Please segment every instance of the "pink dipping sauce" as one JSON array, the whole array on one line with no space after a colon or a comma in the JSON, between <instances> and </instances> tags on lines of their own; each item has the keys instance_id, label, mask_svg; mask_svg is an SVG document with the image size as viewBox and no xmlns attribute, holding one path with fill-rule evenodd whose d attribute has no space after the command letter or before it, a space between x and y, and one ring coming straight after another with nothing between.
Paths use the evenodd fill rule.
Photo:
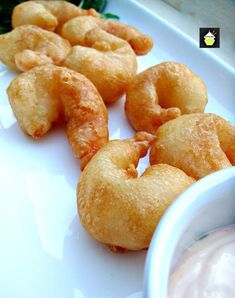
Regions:
<instances>
[{"instance_id":1,"label":"pink dipping sauce","mask_svg":"<svg viewBox=\"0 0 235 298\"><path fill-rule=\"evenodd\" d=\"M195 242L192 246L187 249L176 265L170 276L168 287L168 298L235 298L235 226L230 226L213 232L204 238Z\"/></svg>"}]
</instances>

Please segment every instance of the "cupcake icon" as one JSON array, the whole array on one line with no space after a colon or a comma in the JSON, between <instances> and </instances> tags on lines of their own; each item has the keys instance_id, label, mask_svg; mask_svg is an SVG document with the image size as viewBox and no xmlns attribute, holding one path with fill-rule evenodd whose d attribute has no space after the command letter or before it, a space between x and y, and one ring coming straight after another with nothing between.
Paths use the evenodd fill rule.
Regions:
<instances>
[{"instance_id":1,"label":"cupcake icon","mask_svg":"<svg viewBox=\"0 0 235 298\"><path fill-rule=\"evenodd\" d=\"M215 42L215 38L216 38L214 34L209 31L204 37L204 41L207 46L212 46Z\"/></svg>"}]
</instances>

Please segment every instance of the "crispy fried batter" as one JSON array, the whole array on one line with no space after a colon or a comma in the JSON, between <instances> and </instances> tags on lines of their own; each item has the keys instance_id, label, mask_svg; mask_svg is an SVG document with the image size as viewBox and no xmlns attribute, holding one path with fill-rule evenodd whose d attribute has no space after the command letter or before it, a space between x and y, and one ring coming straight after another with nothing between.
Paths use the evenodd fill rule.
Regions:
<instances>
[{"instance_id":1,"label":"crispy fried batter","mask_svg":"<svg viewBox=\"0 0 235 298\"><path fill-rule=\"evenodd\" d=\"M126 97L126 102L125 106L127 117L134 128L138 131L144 130L154 134L158 127L162 124L183 114L203 112L207 103L207 91L204 82L185 65L175 62L165 62L152 67L140 73L136 76L128 87Z\"/></svg>"},{"instance_id":2,"label":"crispy fried batter","mask_svg":"<svg viewBox=\"0 0 235 298\"><path fill-rule=\"evenodd\" d=\"M100 93L104 101L107 103L113 102L119 99L125 92L128 85L136 73L137 67L137 63L135 54L127 42L108 33L99 28L96 28L89 31L86 35L84 43L85 43L86 47L82 46L75 46L73 47L65 60L64 65L81 73L91 80Z\"/></svg>"},{"instance_id":3,"label":"crispy fried batter","mask_svg":"<svg viewBox=\"0 0 235 298\"><path fill-rule=\"evenodd\" d=\"M165 163L179 168L189 175L197 179L199 179L211 173L230 166L235 165L235 127L230 124L229 122L218 116L213 114L209 114L197 113L198 114L184 115L166 123L159 128L156 135L157 137L156 143L152 147L150 158L151 164Z\"/></svg>"},{"instance_id":4,"label":"crispy fried batter","mask_svg":"<svg viewBox=\"0 0 235 298\"><path fill-rule=\"evenodd\" d=\"M148 53L152 48L153 44L153 40L147 35L142 34L139 30L131 26L120 22L101 19L102 18L97 18L90 16L83 16L81 17L77 17L72 19L66 23L62 26L61 34L64 38L69 40L72 45L85 45L85 37L88 31L97 27L107 32L127 41L130 45L137 55L144 55Z\"/></svg>"},{"instance_id":5,"label":"crispy fried batter","mask_svg":"<svg viewBox=\"0 0 235 298\"><path fill-rule=\"evenodd\" d=\"M182 171L171 166L162 164L153 166L148 168L141 177L137 177L138 175L136 168L140 158L146 155L149 146L154 141L155 137L146 133L138 133L133 139L125 140L117 140L108 142L104 147L99 150L87 166L81 175L77 190L77 195L78 211L81 222L86 229L94 238L103 243L108 244L113 251L140 250L148 247L155 228L164 212L175 198L181 192L194 182L194 179L188 176Z\"/></svg>"},{"instance_id":6,"label":"crispy fried batter","mask_svg":"<svg viewBox=\"0 0 235 298\"><path fill-rule=\"evenodd\" d=\"M51 31L55 31L59 32L64 23L73 18L79 16L88 15L96 17L100 15L93 9L85 10L80 8L73 4L66 1L26 1L15 6L12 16L12 27L15 28L22 25L26 25L30 24L32 25L36 25L46 30Z\"/></svg>"},{"instance_id":7,"label":"crispy fried batter","mask_svg":"<svg viewBox=\"0 0 235 298\"><path fill-rule=\"evenodd\" d=\"M10 85L7 90L11 106L19 124L23 131L34 138L40 138L49 130L52 124L62 118L67 122L67 133L69 141L75 154L80 160L81 169L83 169L87 163L92 157L108 140L107 111L102 99L96 89L90 81L82 75L74 71L64 67L60 67L49 64L37 67L16 77Z\"/></svg>"},{"instance_id":8,"label":"crispy fried batter","mask_svg":"<svg viewBox=\"0 0 235 298\"><path fill-rule=\"evenodd\" d=\"M58 65L62 65L61 64L69 52L71 48L69 42L58 35L52 32L47 31L33 25L23 25L15 29L8 33L0 35L0 60L9 67L16 70L26 71L36 66L51 63Z\"/></svg>"}]
</instances>

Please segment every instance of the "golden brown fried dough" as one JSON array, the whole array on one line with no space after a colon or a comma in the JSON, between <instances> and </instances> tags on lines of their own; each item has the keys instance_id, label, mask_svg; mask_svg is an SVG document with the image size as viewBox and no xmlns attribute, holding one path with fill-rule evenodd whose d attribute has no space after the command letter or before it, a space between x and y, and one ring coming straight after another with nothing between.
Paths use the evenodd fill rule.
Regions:
<instances>
[{"instance_id":1,"label":"golden brown fried dough","mask_svg":"<svg viewBox=\"0 0 235 298\"><path fill-rule=\"evenodd\" d=\"M125 108L128 119L134 128L138 131L146 131L151 133L155 133L158 127L164 123L179 116L182 114L186 114L199 112L203 112L207 103L207 91L204 82L185 65L175 62L165 62L152 67L140 73L136 76L128 87L127 91Z\"/></svg>"},{"instance_id":2,"label":"golden brown fried dough","mask_svg":"<svg viewBox=\"0 0 235 298\"><path fill-rule=\"evenodd\" d=\"M182 170L187 174L197 179L199 179L211 173L230 166L235 165L235 127L230 124L229 122L218 116L213 114L209 114L197 113L198 114L184 115L166 123L159 128L156 135L157 137L156 142L152 148L150 158L151 164L165 163L176 167Z\"/></svg>"},{"instance_id":3,"label":"golden brown fried dough","mask_svg":"<svg viewBox=\"0 0 235 298\"><path fill-rule=\"evenodd\" d=\"M15 29L8 33L0 35L0 60L9 67L13 69L22 71L26 71L36 66L45 64L52 63L56 65L61 65L61 64L69 52L71 48L69 42L58 35L52 32L47 31L33 25L23 25Z\"/></svg>"},{"instance_id":4,"label":"golden brown fried dough","mask_svg":"<svg viewBox=\"0 0 235 298\"><path fill-rule=\"evenodd\" d=\"M52 124L62 118L67 122L67 133L69 141L75 154L80 160L81 169L83 169L87 163L92 157L108 140L107 111L102 99L93 84L84 76L74 71L64 67L60 67L49 64L47 65L36 67L31 70L20 75L13 80L7 90L11 106L19 124L23 131L34 138L40 138L49 130Z\"/></svg>"},{"instance_id":5,"label":"golden brown fried dough","mask_svg":"<svg viewBox=\"0 0 235 298\"><path fill-rule=\"evenodd\" d=\"M85 10L80 8L73 4L66 1L26 1L15 6L12 16L12 27L15 28L22 25L26 25L30 24L32 25L36 25L46 30L51 31L55 31L59 32L64 23L73 18L79 16L86 15L90 15L96 17L100 15L93 9Z\"/></svg>"},{"instance_id":6,"label":"golden brown fried dough","mask_svg":"<svg viewBox=\"0 0 235 298\"><path fill-rule=\"evenodd\" d=\"M97 27L107 32L127 41L130 45L137 55L144 55L148 53L152 49L153 43L152 39L147 35L142 34L141 32L132 26L115 21L105 20L100 18L96 18L91 16L84 16L80 17L77 17L70 20L62 26L61 34L65 39L69 40L72 45L85 45L85 37L88 31Z\"/></svg>"},{"instance_id":7,"label":"golden brown fried dough","mask_svg":"<svg viewBox=\"0 0 235 298\"><path fill-rule=\"evenodd\" d=\"M146 155L149 146L154 141L155 137L146 133L138 133L133 139L125 140L117 140L108 142L104 147L99 150L89 163L81 175L77 190L77 195L78 211L81 222L86 229L94 238L103 243L108 244L113 251L140 250L148 247L155 228L164 212L175 198L181 192L194 182L194 179L188 176L182 171L174 167L162 164L149 167L139 178L136 168L140 158Z\"/></svg>"},{"instance_id":8,"label":"golden brown fried dough","mask_svg":"<svg viewBox=\"0 0 235 298\"><path fill-rule=\"evenodd\" d=\"M84 75L95 85L105 102L108 103L118 100L125 92L128 85L136 73L137 69L137 62L135 54L127 42L108 33L99 28L96 28L89 31L86 35L84 43L85 43L86 47L82 46L74 46L66 58L64 64L65 66L75 70Z\"/></svg>"}]
</instances>

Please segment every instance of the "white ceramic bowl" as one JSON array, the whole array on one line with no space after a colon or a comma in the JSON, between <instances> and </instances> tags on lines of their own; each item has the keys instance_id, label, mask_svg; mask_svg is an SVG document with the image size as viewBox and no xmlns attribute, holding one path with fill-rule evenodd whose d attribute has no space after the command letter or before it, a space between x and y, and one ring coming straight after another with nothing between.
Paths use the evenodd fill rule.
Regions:
<instances>
[{"instance_id":1,"label":"white ceramic bowl","mask_svg":"<svg viewBox=\"0 0 235 298\"><path fill-rule=\"evenodd\" d=\"M144 295L148 298L167 298L168 279L172 268L174 267L179 258L187 247L197 240L204 234L214 229L228 225L235 224L235 167L230 167L207 176L198 181L180 195L168 209L159 224L155 232L151 242L146 261L144 285Z\"/></svg>"}]
</instances>

